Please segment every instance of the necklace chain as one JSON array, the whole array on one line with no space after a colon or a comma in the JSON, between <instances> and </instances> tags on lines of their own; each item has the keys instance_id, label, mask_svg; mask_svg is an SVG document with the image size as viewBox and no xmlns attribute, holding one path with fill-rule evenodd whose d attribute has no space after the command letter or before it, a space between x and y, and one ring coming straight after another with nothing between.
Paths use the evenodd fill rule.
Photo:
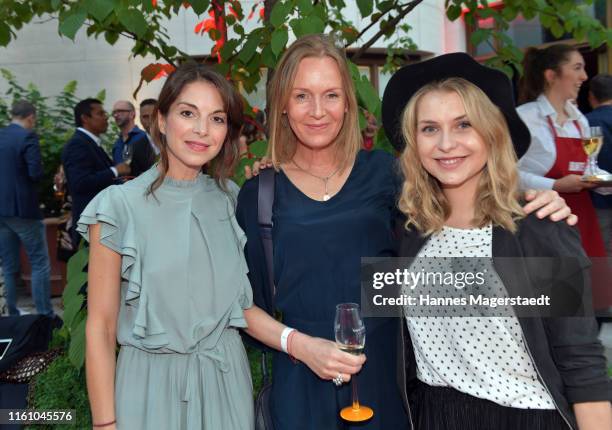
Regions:
<instances>
[{"instance_id":1,"label":"necklace chain","mask_svg":"<svg viewBox=\"0 0 612 430\"><path fill-rule=\"evenodd\" d=\"M339 167L327 176L319 176L312 173L303 168L293 159L290 161L301 171L308 175L320 180L324 182L324 191L323 200L328 201L331 197L328 191L328 181L335 175L339 172L341 167Z\"/></svg>"}]
</instances>

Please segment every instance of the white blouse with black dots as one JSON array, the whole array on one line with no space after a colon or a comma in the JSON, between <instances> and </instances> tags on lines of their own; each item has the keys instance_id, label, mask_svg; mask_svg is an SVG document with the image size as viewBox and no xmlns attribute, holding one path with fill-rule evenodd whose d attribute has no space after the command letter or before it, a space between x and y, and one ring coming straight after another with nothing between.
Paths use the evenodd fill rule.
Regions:
<instances>
[{"instance_id":1,"label":"white blouse with black dots","mask_svg":"<svg viewBox=\"0 0 612 430\"><path fill-rule=\"evenodd\" d=\"M418 379L431 386L446 386L479 398L492 401L503 406L524 409L555 409L552 399L540 381L524 343L521 327L516 317L411 317L407 314L407 324L415 351ZM492 225L477 229L458 229L445 226L441 232L433 235L419 253L417 257L492 257ZM432 259L429 263L437 261Z\"/></svg>"}]
</instances>

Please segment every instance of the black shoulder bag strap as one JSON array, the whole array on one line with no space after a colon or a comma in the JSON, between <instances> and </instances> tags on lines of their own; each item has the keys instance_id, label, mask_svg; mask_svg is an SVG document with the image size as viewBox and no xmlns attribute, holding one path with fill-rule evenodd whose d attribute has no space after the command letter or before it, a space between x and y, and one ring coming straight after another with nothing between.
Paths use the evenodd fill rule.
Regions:
<instances>
[{"instance_id":1,"label":"black shoulder bag strap","mask_svg":"<svg viewBox=\"0 0 612 430\"><path fill-rule=\"evenodd\" d=\"M261 171L259 175L258 196L258 221L264 252L268 277L268 283L265 295L268 313L274 316L274 305L275 291L273 265L272 220L275 186L275 170L272 168L268 168Z\"/></svg>"},{"instance_id":2,"label":"black shoulder bag strap","mask_svg":"<svg viewBox=\"0 0 612 430\"><path fill-rule=\"evenodd\" d=\"M267 287L265 293L266 303L268 307L267 312L274 317L275 305L275 295L276 291L274 281L273 261L272 222L272 215L274 199L275 183L275 172L274 168L268 168L260 171L258 189L258 221L264 252L268 277ZM265 385L269 383L270 379L267 366L266 351L262 352L261 366L263 383Z\"/></svg>"}]
</instances>

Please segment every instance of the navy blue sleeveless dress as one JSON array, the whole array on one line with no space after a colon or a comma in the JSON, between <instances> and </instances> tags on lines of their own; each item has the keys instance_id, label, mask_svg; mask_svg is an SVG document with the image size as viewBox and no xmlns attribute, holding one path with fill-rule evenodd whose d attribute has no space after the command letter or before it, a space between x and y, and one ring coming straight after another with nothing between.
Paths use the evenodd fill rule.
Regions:
<instances>
[{"instance_id":1,"label":"navy blue sleeveless dress","mask_svg":"<svg viewBox=\"0 0 612 430\"><path fill-rule=\"evenodd\" d=\"M334 340L333 324L336 304L344 302L360 302L360 257L394 255L396 246L393 234L393 224L399 183L396 163L391 155L381 151L360 151L349 177L341 190L327 202L312 200L294 186L282 171L276 175L275 196L273 211L274 275L277 287L276 308L282 312L284 323L306 334ZM276 430L368 429L372 430L407 429L408 421L396 381L397 355L397 322L390 318L367 318L366 323L366 363L358 376L360 401L374 409L375 415L369 422L353 427L339 418L339 410L351 403L350 383L338 388L330 381L320 379L303 363L293 363L285 353L274 353L273 365L272 412ZM237 219L247 236L246 254L255 303L263 307L266 284L266 266L257 219L258 177L244 184L238 198Z\"/></svg>"}]
</instances>

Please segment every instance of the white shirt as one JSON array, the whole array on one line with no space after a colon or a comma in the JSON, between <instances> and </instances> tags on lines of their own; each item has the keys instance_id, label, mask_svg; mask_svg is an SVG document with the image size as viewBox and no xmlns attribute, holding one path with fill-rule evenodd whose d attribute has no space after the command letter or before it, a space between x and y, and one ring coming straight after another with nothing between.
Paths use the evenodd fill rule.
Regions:
<instances>
[{"instance_id":1,"label":"white shirt","mask_svg":"<svg viewBox=\"0 0 612 430\"><path fill-rule=\"evenodd\" d=\"M540 381L526 346L517 317L476 317L460 316L410 317L410 310L408 306L406 320L414 348L418 379L432 386L451 387L461 392L505 406L523 409L555 409L551 396ZM425 257L478 257L490 258L492 254L492 224L480 229L458 229L445 226L441 232L432 236L421 250L410 269L414 273L422 270L434 272L438 270L435 264L444 264L445 258L420 258ZM493 291L494 285L486 285ZM414 267L421 264L428 267Z\"/></svg>"},{"instance_id":2,"label":"white shirt","mask_svg":"<svg viewBox=\"0 0 612 430\"><path fill-rule=\"evenodd\" d=\"M155 144L151 136L148 132L145 131L145 133L150 144L150 145L154 151L155 155L159 155L160 151L159 150Z\"/></svg>"},{"instance_id":3,"label":"white shirt","mask_svg":"<svg viewBox=\"0 0 612 430\"><path fill-rule=\"evenodd\" d=\"M553 134L550 128L547 118L550 117L558 137L564 137L581 138L580 134L573 121L578 121L583 134L589 129L589 123L585 116L570 101L566 102L565 109L568 119L562 126L557 123L557 113L543 93L535 101L524 104L517 108L517 112L528 128L531 134L531 142L527 151L519 161L518 165L522 189L552 189L555 179L543 177L553 166L556 160L556 148Z\"/></svg>"},{"instance_id":4,"label":"white shirt","mask_svg":"<svg viewBox=\"0 0 612 430\"><path fill-rule=\"evenodd\" d=\"M82 127L77 127L77 131L78 130L82 132L92 139L100 148L101 146L101 138ZM114 167L110 167L110 169L113 173L115 177L119 177L118 172L116 168Z\"/></svg>"}]
</instances>

